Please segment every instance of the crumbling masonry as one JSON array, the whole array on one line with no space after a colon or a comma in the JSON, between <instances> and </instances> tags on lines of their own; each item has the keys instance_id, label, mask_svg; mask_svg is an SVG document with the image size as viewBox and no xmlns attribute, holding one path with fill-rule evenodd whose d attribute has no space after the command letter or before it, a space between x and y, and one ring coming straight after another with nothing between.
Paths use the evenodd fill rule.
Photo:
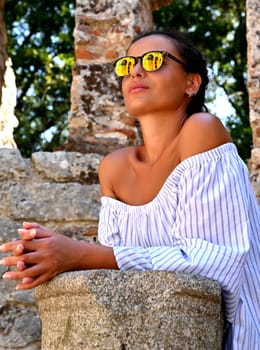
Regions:
<instances>
[{"instance_id":1,"label":"crumbling masonry","mask_svg":"<svg viewBox=\"0 0 260 350\"><path fill-rule=\"evenodd\" d=\"M139 137L137 125L124 109L118 81L114 78L110 62L123 53L135 34L152 26L152 9L156 6L164 5L171 1L127 0L78 0L76 5L75 47L76 63L73 73L71 96L70 135L65 151L48 153L40 152L32 154L30 159L23 159L14 142L12 133L17 121L14 115L15 95L14 77L5 47L1 44L6 42L6 34L3 21L3 0L0 0L0 96L1 100L0 121L0 244L8 240L17 238L17 230L23 221L38 221L74 238L86 240L96 240L96 228L98 216L100 194L97 176L97 168L103 154L117 147L135 143ZM15 349L40 350L41 338L41 326L33 292L15 292L14 283L0 280L0 349ZM253 132L253 148L249 165L252 183L260 201L260 93L259 89L260 73L260 33L257 26L260 16L260 4L258 0L247 0L248 81L250 104L250 120ZM0 275L7 269L0 265Z\"/></svg>"}]
</instances>

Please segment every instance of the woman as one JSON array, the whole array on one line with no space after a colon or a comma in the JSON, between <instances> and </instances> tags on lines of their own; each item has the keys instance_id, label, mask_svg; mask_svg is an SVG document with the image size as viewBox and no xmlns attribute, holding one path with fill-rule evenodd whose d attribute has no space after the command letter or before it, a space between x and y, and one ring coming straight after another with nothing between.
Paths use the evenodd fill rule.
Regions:
<instances>
[{"instance_id":1,"label":"woman","mask_svg":"<svg viewBox=\"0 0 260 350\"><path fill-rule=\"evenodd\" d=\"M258 205L249 181L247 168L239 157L228 133L216 117L206 112L204 105L205 92L208 82L206 63L199 51L180 33L174 32L149 32L136 39L128 49L127 56L116 61L115 66L116 75L122 76L122 90L128 112L140 122L144 144L115 151L104 158L100 165L99 174L102 196L99 226L99 245L72 240L36 223L24 223L23 229L18 230L22 239L16 242L10 242L1 246L2 252L12 252L12 256L2 259L1 263L7 266L16 265L18 271L8 271L3 278L23 280L16 288L25 289L32 288L52 278L59 273L70 270L99 268L114 269L165 270L198 274L218 281L222 287L227 327L226 349L260 349L260 306L259 240L260 214Z\"/></svg>"}]
</instances>

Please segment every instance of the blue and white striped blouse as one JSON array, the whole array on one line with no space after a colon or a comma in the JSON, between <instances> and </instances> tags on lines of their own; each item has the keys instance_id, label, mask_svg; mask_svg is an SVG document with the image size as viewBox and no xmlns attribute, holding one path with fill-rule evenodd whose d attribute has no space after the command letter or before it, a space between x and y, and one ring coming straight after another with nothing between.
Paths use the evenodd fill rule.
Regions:
<instances>
[{"instance_id":1,"label":"blue and white striped blouse","mask_svg":"<svg viewBox=\"0 0 260 350\"><path fill-rule=\"evenodd\" d=\"M120 269L159 270L176 271L201 275L219 282L222 288L226 311L226 320L232 324L229 328L226 349L241 350L260 350L260 209L250 183L247 168L238 155L236 148L232 143L228 143L206 152L190 157L179 164L168 177L157 196L149 203L137 206L129 205L112 198L103 196L99 224L99 241L104 245L113 247L116 260Z\"/></svg>"}]
</instances>

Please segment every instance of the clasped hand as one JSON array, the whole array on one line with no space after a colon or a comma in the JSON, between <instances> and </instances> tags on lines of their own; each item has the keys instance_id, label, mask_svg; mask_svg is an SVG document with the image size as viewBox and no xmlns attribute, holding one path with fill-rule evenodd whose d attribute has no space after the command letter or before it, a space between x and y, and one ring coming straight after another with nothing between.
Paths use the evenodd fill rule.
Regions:
<instances>
[{"instance_id":1,"label":"clasped hand","mask_svg":"<svg viewBox=\"0 0 260 350\"><path fill-rule=\"evenodd\" d=\"M9 252L13 255L7 256L0 260L1 264L9 267L16 266L16 270L6 272L3 276L4 279L13 280L21 280L21 283L17 284L16 289L24 290L33 288L51 279L59 273L69 270L71 267L71 258L70 253L72 249L73 240L65 236L52 231L49 229L37 223L27 223L29 222L23 224L23 228L18 230L21 239L16 241L6 243L0 246L0 252Z\"/></svg>"}]
</instances>

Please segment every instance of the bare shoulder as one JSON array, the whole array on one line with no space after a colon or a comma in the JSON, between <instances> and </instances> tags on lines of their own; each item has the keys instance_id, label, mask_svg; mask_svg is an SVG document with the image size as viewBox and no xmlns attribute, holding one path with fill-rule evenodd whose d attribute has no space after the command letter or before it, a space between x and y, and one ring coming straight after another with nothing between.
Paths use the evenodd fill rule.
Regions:
<instances>
[{"instance_id":1,"label":"bare shoulder","mask_svg":"<svg viewBox=\"0 0 260 350\"><path fill-rule=\"evenodd\" d=\"M117 183L118 177L125 173L128 167L128 160L131 155L135 152L134 147L127 147L120 149L116 150L106 155L100 163L99 168L99 180L101 188L102 195L113 197L116 197L114 186L113 184Z\"/></svg>"},{"instance_id":2,"label":"bare shoulder","mask_svg":"<svg viewBox=\"0 0 260 350\"><path fill-rule=\"evenodd\" d=\"M219 119L215 116L209 113L202 112L194 114L188 118L183 127L180 134L180 147L181 161L193 155L201 153L217 147L224 144L232 141L231 137L225 127Z\"/></svg>"}]
</instances>

